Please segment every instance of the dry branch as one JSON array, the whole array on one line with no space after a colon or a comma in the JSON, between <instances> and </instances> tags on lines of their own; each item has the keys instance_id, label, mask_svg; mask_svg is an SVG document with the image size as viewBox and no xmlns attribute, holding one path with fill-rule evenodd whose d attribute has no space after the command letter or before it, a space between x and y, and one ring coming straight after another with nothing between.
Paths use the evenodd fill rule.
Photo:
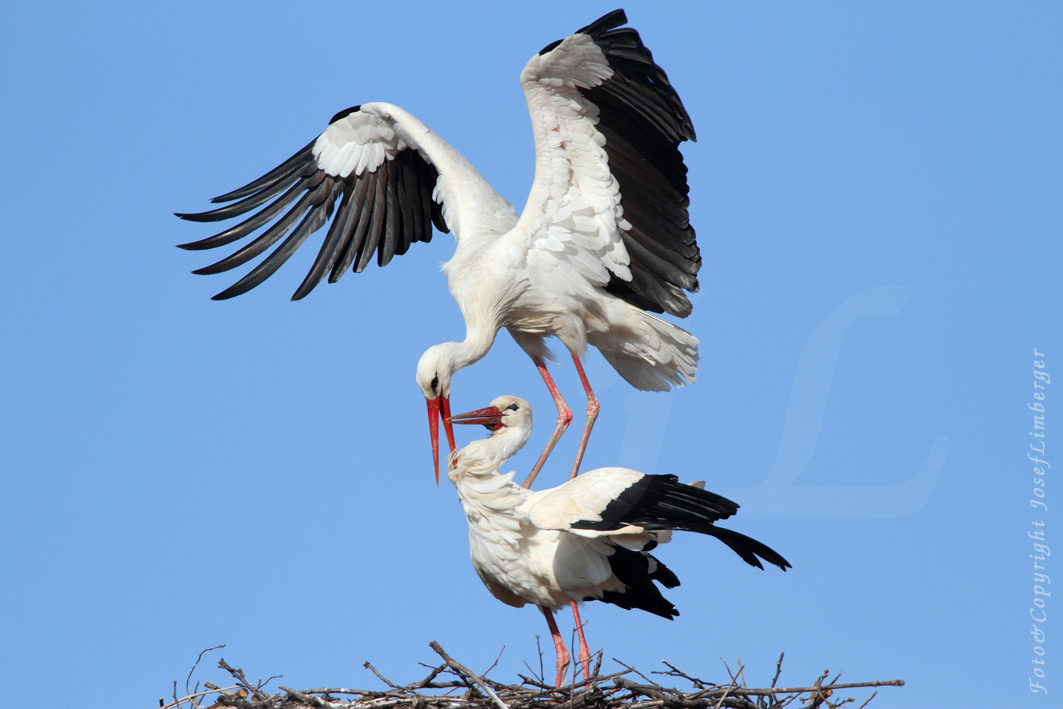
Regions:
<instances>
[{"instance_id":1,"label":"dry branch","mask_svg":"<svg viewBox=\"0 0 1063 709\"><path fill-rule=\"evenodd\" d=\"M184 697L164 705L160 698L161 709L338 709L717 709L781 709L795 703L809 709L840 709L856 702L854 698L834 699L839 690L905 685L901 680L862 682L838 684L840 673L827 683L828 670L809 686L777 687L783 656L779 658L771 688L746 688L742 665L721 684L693 677L664 661L667 670L650 673L680 679L693 685L693 691L665 687L622 663L623 670L612 674L600 675L601 658L596 662L592 678L555 688L520 674L521 684L506 684L475 674L447 654L435 640L429 645L445 662L432 668L425 679L399 686L380 675L368 662L364 665L389 689L325 688L298 690L279 685L280 691L271 695L262 690L271 679L250 683L241 669L231 667L223 659L217 664L237 682L225 688L203 681L206 690L199 692L199 683ZM462 695L449 696L456 688L466 690ZM862 709L877 694L876 690L858 709ZM443 694L432 690L448 690Z\"/></svg>"}]
</instances>

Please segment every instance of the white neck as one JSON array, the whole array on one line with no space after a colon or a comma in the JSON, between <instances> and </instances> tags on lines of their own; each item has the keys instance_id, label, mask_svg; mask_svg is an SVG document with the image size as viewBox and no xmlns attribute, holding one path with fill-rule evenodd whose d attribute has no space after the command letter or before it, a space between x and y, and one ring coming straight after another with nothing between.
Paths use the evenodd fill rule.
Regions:
<instances>
[{"instance_id":1,"label":"white neck","mask_svg":"<svg viewBox=\"0 0 1063 709\"><path fill-rule=\"evenodd\" d=\"M498 475L498 471L504 463L522 449L529 439L531 432L531 427L511 427L505 426L492 433L490 437L472 442L454 454L454 459L458 460L459 471L451 470L451 476L456 472L477 477L486 477Z\"/></svg>"},{"instance_id":2,"label":"white neck","mask_svg":"<svg viewBox=\"0 0 1063 709\"><path fill-rule=\"evenodd\" d=\"M447 367L452 374L478 361L488 353L493 343L497 330L492 331L468 328L465 341L441 343L435 346L439 353L439 357L447 362Z\"/></svg>"}]
</instances>

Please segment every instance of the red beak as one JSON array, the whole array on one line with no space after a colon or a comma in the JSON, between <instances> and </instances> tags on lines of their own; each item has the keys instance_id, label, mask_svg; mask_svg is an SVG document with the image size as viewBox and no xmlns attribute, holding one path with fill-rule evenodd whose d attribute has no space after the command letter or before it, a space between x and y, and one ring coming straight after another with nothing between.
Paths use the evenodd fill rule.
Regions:
<instances>
[{"instance_id":1,"label":"red beak","mask_svg":"<svg viewBox=\"0 0 1063 709\"><path fill-rule=\"evenodd\" d=\"M450 418L450 406L448 397L441 396L433 399L426 399L427 403L434 467L437 487L439 483L439 440L438 431L439 419L443 420L446 435L451 453L456 449L454 436Z\"/></svg>"},{"instance_id":2,"label":"red beak","mask_svg":"<svg viewBox=\"0 0 1063 709\"><path fill-rule=\"evenodd\" d=\"M495 430L502 425L503 417L503 412L496 407L489 407L449 417L453 423L464 424L482 424L490 430Z\"/></svg>"}]
</instances>

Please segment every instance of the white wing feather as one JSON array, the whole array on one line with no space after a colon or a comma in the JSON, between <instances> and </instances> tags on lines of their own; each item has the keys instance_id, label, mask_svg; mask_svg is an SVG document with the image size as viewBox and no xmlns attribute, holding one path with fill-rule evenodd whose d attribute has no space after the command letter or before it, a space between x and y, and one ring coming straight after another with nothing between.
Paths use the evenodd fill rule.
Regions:
<instances>
[{"instance_id":1,"label":"white wing feather","mask_svg":"<svg viewBox=\"0 0 1063 709\"><path fill-rule=\"evenodd\" d=\"M492 232L501 234L513 228L516 218L513 208L462 155L414 116L392 104L378 102L363 104L359 109L334 122L319 136L312 149L317 165L329 175L340 178L376 171L385 161L394 159L396 154L407 148L416 149L424 159L436 168L439 175L431 197L441 205L444 221L459 241L464 233Z\"/></svg>"},{"instance_id":2,"label":"white wing feather","mask_svg":"<svg viewBox=\"0 0 1063 709\"><path fill-rule=\"evenodd\" d=\"M614 74L603 53L589 36L575 33L548 53L531 58L520 77L531 115L536 151L536 171L533 186L516 231L528 235L528 265L542 274L555 291L589 294L590 288L607 284L611 274L630 281L629 256L618 230L630 227L623 219L619 184L609 169L604 136L596 129L598 109L577 90L597 86Z\"/></svg>"},{"instance_id":3,"label":"white wing feather","mask_svg":"<svg viewBox=\"0 0 1063 709\"><path fill-rule=\"evenodd\" d=\"M643 473L623 468L600 468L583 474L559 487L546 491L530 505L528 516L533 525L541 529L563 530L579 536L596 537L604 533L599 531L569 529L577 521L601 521L601 514L613 500L634 483L644 477ZM643 530L638 527L628 526L610 533L615 534L637 533Z\"/></svg>"},{"instance_id":4,"label":"white wing feather","mask_svg":"<svg viewBox=\"0 0 1063 709\"><path fill-rule=\"evenodd\" d=\"M331 176L345 178L352 174L360 175L367 170L373 173L387 159L393 159L396 154L407 147L405 142L397 136L391 125L380 116L369 112L358 110L331 124L319 137L312 148L319 167Z\"/></svg>"}]
</instances>

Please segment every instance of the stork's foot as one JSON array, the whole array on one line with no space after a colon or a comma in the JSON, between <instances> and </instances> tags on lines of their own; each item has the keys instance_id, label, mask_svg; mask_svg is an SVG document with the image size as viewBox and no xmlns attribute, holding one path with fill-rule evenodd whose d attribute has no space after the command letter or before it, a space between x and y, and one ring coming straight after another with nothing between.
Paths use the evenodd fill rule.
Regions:
<instances>
[{"instance_id":1,"label":"stork's foot","mask_svg":"<svg viewBox=\"0 0 1063 709\"><path fill-rule=\"evenodd\" d=\"M557 674L555 681L555 687L559 687L563 686L567 671L570 664L570 659L566 654L564 662L562 665L560 655L558 659Z\"/></svg>"}]
</instances>

